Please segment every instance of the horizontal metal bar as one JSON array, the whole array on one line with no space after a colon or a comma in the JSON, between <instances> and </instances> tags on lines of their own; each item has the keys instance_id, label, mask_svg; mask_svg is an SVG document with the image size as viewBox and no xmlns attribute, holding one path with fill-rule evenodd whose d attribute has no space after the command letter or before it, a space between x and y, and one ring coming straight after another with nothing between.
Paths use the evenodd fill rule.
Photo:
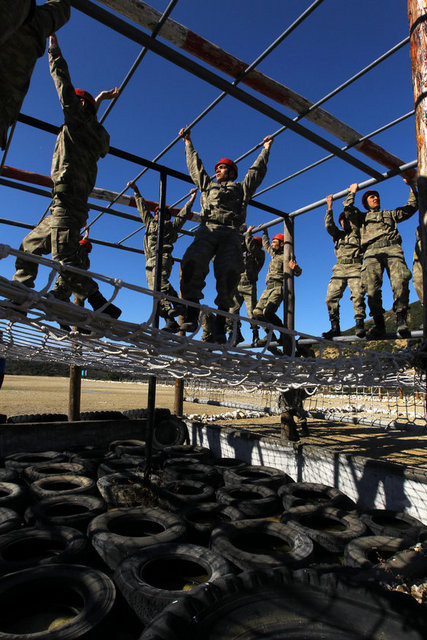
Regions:
<instances>
[{"instance_id":1,"label":"horizontal metal bar","mask_svg":"<svg viewBox=\"0 0 427 640\"><path fill-rule=\"evenodd\" d=\"M256 110L260 113L288 127L296 133L307 139L311 142L331 152L359 170L373 177L379 178L381 174L361 161L343 151L337 146L286 116L282 113L227 81L211 71L164 44L154 40L150 40L149 36L138 29L90 2L86 0L73 0L73 5L84 13L132 40L140 44L144 44L157 54L212 85L226 92L241 102Z\"/></svg>"}]
</instances>

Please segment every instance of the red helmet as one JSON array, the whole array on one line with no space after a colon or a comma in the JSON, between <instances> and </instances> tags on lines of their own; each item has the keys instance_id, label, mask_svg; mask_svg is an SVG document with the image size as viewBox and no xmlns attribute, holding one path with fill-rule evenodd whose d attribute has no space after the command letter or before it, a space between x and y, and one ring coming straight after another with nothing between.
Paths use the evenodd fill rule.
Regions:
<instances>
[{"instance_id":1,"label":"red helmet","mask_svg":"<svg viewBox=\"0 0 427 640\"><path fill-rule=\"evenodd\" d=\"M90 253L92 249L92 245L90 241L88 239L84 238L82 238L81 240L80 238L79 244L89 253Z\"/></svg>"},{"instance_id":2,"label":"red helmet","mask_svg":"<svg viewBox=\"0 0 427 640\"><path fill-rule=\"evenodd\" d=\"M273 238L272 240L275 240L276 239L284 243L284 234L276 234Z\"/></svg>"},{"instance_id":3,"label":"red helmet","mask_svg":"<svg viewBox=\"0 0 427 640\"><path fill-rule=\"evenodd\" d=\"M367 201L367 199L369 196L376 195L379 199L379 195L378 191L374 190L369 190L365 192L362 198L362 204L367 211L369 208Z\"/></svg>"},{"instance_id":4,"label":"red helmet","mask_svg":"<svg viewBox=\"0 0 427 640\"><path fill-rule=\"evenodd\" d=\"M234 179L236 179L238 175L238 168L234 161L230 159L226 158L221 158L215 165L214 169L216 172L217 167L221 164L225 164L227 165L234 170L235 174Z\"/></svg>"},{"instance_id":5,"label":"red helmet","mask_svg":"<svg viewBox=\"0 0 427 640\"><path fill-rule=\"evenodd\" d=\"M84 98L87 102L91 104L95 112L96 112L96 102L93 96L88 92L82 89L76 88L75 87L75 92L78 97L80 98Z\"/></svg>"},{"instance_id":6,"label":"red helmet","mask_svg":"<svg viewBox=\"0 0 427 640\"><path fill-rule=\"evenodd\" d=\"M262 246L262 238L258 236L253 236L253 240L260 246Z\"/></svg>"}]
</instances>

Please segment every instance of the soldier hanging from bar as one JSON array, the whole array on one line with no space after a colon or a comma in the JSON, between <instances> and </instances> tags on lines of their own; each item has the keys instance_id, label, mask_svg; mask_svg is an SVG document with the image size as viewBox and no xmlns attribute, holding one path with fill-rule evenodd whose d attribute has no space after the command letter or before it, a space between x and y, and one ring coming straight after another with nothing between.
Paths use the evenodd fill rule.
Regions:
<instances>
[{"instance_id":1,"label":"soldier hanging from bar","mask_svg":"<svg viewBox=\"0 0 427 640\"><path fill-rule=\"evenodd\" d=\"M213 259L218 295L214 301L219 310L228 311L233 304L233 296L238 284L243 267L240 226L245 223L247 205L266 174L269 152L273 139L269 137L264 138L263 149L241 183L236 181L238 170L236 164L228 158L222 158L215 165L216 181L210 178L193 146L190 135L190 131L183 128L179 132L185 143L187 166L191 177L201 193L201 216L202 222L191 245L187 249L182 259L181 282L181 295L186 300L199 303L209 269L210 260ZM196 331L199 320L199 309L187 305L182 330L188 332ZM222 344L226 343L225 326L226 316L216 315L213 324L213 340Z\"/></svg>"},{"instance_id":2,"label":"soldier hanging from bar","mask_svg":"<svg viewBox=\"0 0 427 640\"><path fill-rule=\"evenodd\" d=\"M365 310L364 291L361 276L362 257L359 228L348 220L343 211L338 218L340 229L334 224L332 207L333 196L329 194L326 198L327 204L327 211L325 217L325 228L332 238L337 261L332 270L332 275L327 289L326 302L332 329L322 334L324 338L330 339L341 334L340 321L340 301L347 286L349 287L354 308L354 315L356 323L355 334L359 337L365 337L364 320L366 316Z\"/></svg>"},{"instance_id":3,"label":"soldier hanging from bar","mask_svg":"<svg viewBox=\"0 0 427 640\"><path fill-rule=\"evenodd\" d=\"M166 208L165 217L161 274L161 284L160 291L168 296L178 297L177 293L170 282L170 278L173 264L172 250L179 232L189 216L197 194L197 189L192 189L190 198L172 221L170 213ZM158 208L153 217L135 182L130 181L126 185L134 189L134 195L138 211L145 226L144 248L146 263L146 276L148 285L151 290L155 290L155 276L156 250L158 230ZM159 313L166 321L164 330L176 334L180 329L175 317L184 313L183 306L175 304L163 297L159 302Z\"/></svg>"},{"instance_id":4,"label":"soldier hanging from bar","mask_svg":"<svg viewBox=\"0 0 427 640\"><path fill-rule=\"evenodd\" d=\"M397 224L410 218L418 209L415 178L403 178L405 183L409 185L411 189L407 204L392 210L382 210L380 204L380 197L377 190L367 190L362 197L362 204L367 212L361 212L354 204L355 195L358 185L354 183L350 185L348 194L344 202L344 212L349 221L359 227L361 238L361 246L364 257L362 268L362 281L367 295L369 308L374 321L374 326L367 336L373 339L379 339L385 336L385 330L384 311L382 303L382 286L384 269L389 276L394 299L393 308L396 314L396 330L403 337L409 337L407 318L409 303L409 282L411 278L411 273L406 264L401 244L402 240L397 228Z\"/></svg>"},{"instance_id":5,"label":"soldier hanging from bar","mask_svg":"<svg viewBox=\"0 0 427 640\"><path fill-rule=\"evenodd\" d=\"M49 58L50 72L55 84L64 116L64 123L57 137L52 161L51 174L53 185L53 199L50 209L51 213L44 219L24 238L20 249L38 255L52 254L52 258L67 265L80 267L79 243L81 236L81 230L86 224L88 212L88 198L95 184L97 173L97 160L107 154L109 147L109 136L106 130L97 120L97 112L101 101L115 97L118 93L118 89L103 91L95 98L82 89L75 89L71 81L68 67L59 47L56 36L52 35L49 42ZM102 312L116 319L120 316L121 310L106 300L99 290L98 284L89 278L63 270L61 273L63 286L56 285L52 293L57 299L69 301L70 290L87 298L94 310L105 307ZM34 287L38 269L38 264L19 258L16 262L16 272L13 279L29 287Z\"/></svg>"}]
</instances>

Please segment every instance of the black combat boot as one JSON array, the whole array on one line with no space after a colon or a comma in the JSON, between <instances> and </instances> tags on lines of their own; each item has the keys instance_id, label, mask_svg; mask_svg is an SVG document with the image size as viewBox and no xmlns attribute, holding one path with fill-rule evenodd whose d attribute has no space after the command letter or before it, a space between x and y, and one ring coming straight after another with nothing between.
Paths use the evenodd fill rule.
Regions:
<instances>
[{"instance_id":1,"label":"black combat boot","mask_svg":"<svg viewBox=\"0 0 427 640\"><path fill-rule=\"evenodd\" d=\"M98 291L90 295L87 299L89 303L95 311L103 306L107 301L102 294ZM122 312L120 308L110 302L101 312L115 319L119 318Z\"/></svg>"},{"instance_id":2,"label":"black combat boot","mask_svg":"<svg viewBox=\"0 0 427 640\"><path fill-rule=\"evenodd\" d=\"M299 437L295 422L292 413L289 411L284 411L281 415L281 439L285 442L289 441L291 442L295 442L299 441Z\"/></svg>"},{"instance_id":3,"label":"black combat boot","mask_svg":"<svg viewBox=\"0 0 427 640\"><path fill-rule=\"evenodd\" d=\"M302 437L307 437L310 435L308 427L307 422L306 420L302 420L299 425L299 427L300 433Z\"/></svg>"},{"instance_id":4,"label":"black combat boot","mask_svg":"<svg viewBox=\"0 0 427 640\"><path fill-rule=\"evenodd\" d=\"M171 333L176 333L180 330L180 326L179 325L174 318L169 317L166 319L166 323L163 329L165 331Z\"/></svg>"},{"instance_id":5,"label":"black combat boot","mask_svg":"<svg viewBox=\"0 0 427 640\"><path fill-rule=\"evenodd\" d=\"M220 315L216 315L214 320L213 327L213 341L219 344L225 344L227 340L225 332L225 326L226 320L225 316Z\"/></svg>"},{"instance_id":6,"label":"black combat boot","mask_svg":"<svg viewBox=\"0 0 427 640\"><path fill-rule=\"evenodd\" d=\"M183 332L193 333L197 330L199 322L199 309L195 307L186 307L185 312L183 318L183 322L180 328ZM194 300L193 302L199 302Z\"/></svg>"},{"instance_id":7,"label":"black combat boot","mask_svg":"<svg viewBox=\"0 0 427 640\"><path fill-rule=\"evenodd\" d=\"M400 336L405 338L410 337L410 333L407 321L407 310L396 312L396 328L397 332Z\"/></svg>"},{"instance_id":8,"label":"black combat boot","mask_svg":"<svg viewBox=\"0 0 427 640\"><path fill-rule=\"evenodd\" d=\"M384 338L386 334L385 327L385 323L383 314L378 314L373 316L374 324L373 328L369 332L367 335L368 338L373 339L379 339Z\"/></svg>"},{"instance_id":9,"label":"black combat boot","mask_svg":"<svg viewBox=\"0 0 427 640\"><path fill-rule=\"evenodd\" d=\"M322 333L322 337L327 339L331 339L335 337L340 336L341 334L340 324L338 319L331 319L331 328L329 331Z\"/></svg>"},{"instance_id":10,"label":"black combat boot","mask_svg":"<svg viewBox=\"0 0 427 640\"><path fill-rule=\"evenodd\" d=\"M253 337L252 338L252 342L251 346L257 346L257 342L259 341L259 330L256 326L255 328L252 328L252 333Z\"/></svg>"},{"instance_id":11,"label":"black combat boot","mask_svg":"<svg viewBox=\"0 0 427 640\"><path fill-rule=\"evenodd\" d=\"M258 347L264 347L267 345L268 341L268 332L266 332L267 335L263 338L262 339L258 339L256 345ZM270 344L272 342L276 343L279 341L278 340L275 333L273 332L272 332L270 340Z\"/></svg>"},{"instance_id":12,"label":"black combat boot","mask_svg":"<svg viewBox=\"0 0 427 640\"><path fill-rule=\"evenodd\" d=\"M355 331L355 335L360 338L366 337L366 333L364 325L364 320L361 318L357 318L359 319L356 319Z\"/></svg>"},{"instance_id":13,"label":"black combat boot","mask_svg":"<svg viewBox=\"0 0 427 640\"><path fill-rule=\"evenodd\" d=\"M237 327L234 339L233 338L233 331L229 332L227 344L230 346L236 346L241 343L244 342L244 338L241 332L239 327Z\"/></svg>"}]
</instances>

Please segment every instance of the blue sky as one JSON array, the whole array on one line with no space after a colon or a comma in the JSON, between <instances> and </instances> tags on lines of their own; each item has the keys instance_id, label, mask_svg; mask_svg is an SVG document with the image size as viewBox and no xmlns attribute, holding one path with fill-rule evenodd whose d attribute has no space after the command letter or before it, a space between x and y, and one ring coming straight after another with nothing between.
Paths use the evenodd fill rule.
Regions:
<instances>
[{"instance_id":1,"label":"blue sky","mask_svg":"<svg viewBox=\"0 0 427 640\"><path fill-rule=\"evenodd\" d=\"M406 4L400 0L326 0L257 68L314 102L346 80L408 35ZM105 122L112 145L152 160L176 136L180 127L191 121L220 93L213 86L149 52ZM231 4L180 0L171 17L249 64L312 3L305 0L234 0ZM70 22L57 33L74 85L96 93L120 85L141 48L73 8ZM365 135L413 109L413 99L409 45L404 48L322 107ZM295 281L297 330L318 335L330 326L324 297L335 260L332 241L324 228L324 206L295 219L295 250L304 274ZM192 130L193 142L210 173L219 157L237 158L281 125L229 96ZM370 177L340 160L335 159L261 196L260 201L289 212ZM262 189L327 154L324 150L287 130L272 145L268 170ZM55 136L18 123L6 165L49 175ZM38 62L21 112L55 124L62 123L62 114L49 71L46 53ZM91 270L146 287L143 256L96 245L91 255ZM35 225L48 205L47 199L1 186L1 217ZM376 142L408 163L417 157L413 117L374 138ZM99 162L97 186L119 191L141 170L137 165L110 156ZM105 215L90 229L93 237L115 243L136 229L136 223ZM121 291L117 299L125 320L141 322L147 319L149 307L147 298ZM379 186L383 208L391 208L406 203L409 191L399 176ZM417 216L399 226L406 258L411 269ZM186 173L184 145L181 140L160 162ZM138 183L145 198L158 201L158 175L150 170ZM1 224L1 241L17 248L26 231ZM188 187L176 179L168 179L167 203L171 204L187 193ZM341 305L341 327L353 326L353 310L347 289ZM270 220L270 215L249 206L247 222L255 225ZM203 302L212 305L216 294L213 272L209 273ZM340 147L344 143L303 119L303 124ZM11 258L0 261L0 275L11 277L14 271ZM383 291L385 309L393 305L390 287L386 275ZM174 254L181 257L190 240L185 237L177 243ZM256 157L254 153L238 166L241 177ZM139 233L125 243L142 249L143 234ZM381 172L386 170L356 151L354 155ZM263 290L268 258L257 283L259 296ZM151 0L151 5L159 11L166 9L167 0ZM271 101L271 105L293 118L294 112ZM178 287L178 265L173 266L172 283ZM270 230L270 236L283 231L280 225ZM115 208L135 214L135 210L121 205ZM104 295L110 294L108 285L100 285ZM338 201L334 208L337 217L342 208ZM45 284L42 271L36 286ZM418 299L411 284L411 301ZM194 208L198 211L199 197ZM89 221L96 215L92 210Z\"/></svg>"}]
</instances>

